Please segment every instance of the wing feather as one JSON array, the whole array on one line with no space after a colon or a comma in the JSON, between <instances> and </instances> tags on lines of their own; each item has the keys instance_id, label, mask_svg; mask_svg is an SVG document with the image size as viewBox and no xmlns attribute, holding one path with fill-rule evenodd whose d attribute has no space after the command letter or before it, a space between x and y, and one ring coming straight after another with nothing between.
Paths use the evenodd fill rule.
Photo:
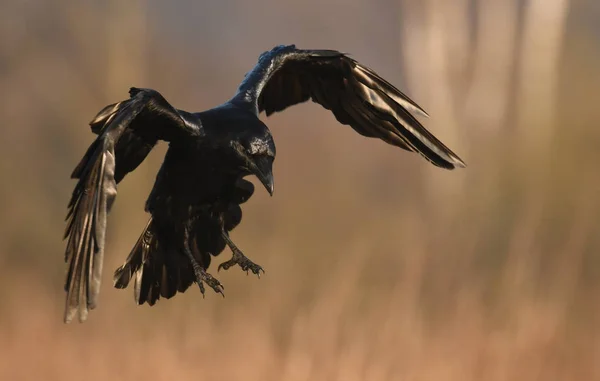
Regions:
<instances>
[{"instance_id":1,"label":"wing feather","mask_svg":"<svg viewBox=\"0 0 600 381\"><path fill-rule=\"evenodd\" d=\"M184 135L202 134L200 122L186 120L155 90L131 88L130 99L104 107L90 123L93 132L98 135L72 173L72 177L78 180L68 205L67 222L65 234L67 241L65 256L67 267L65 289L67 293L64 320L67 324L79 313L79 321L85 321L89 310L96 307L101 282L107 218L117 194L117 185L127 173L135 169L144 159L159 139L170 141Z\"/></svg>"},{"instance_id":2,"label":"wing feather","mask_svg":"<svg viewBox=\"0 0 600 381\"><path fill-rule=\"evenodd\" d=\"M411 113L428 116L423 108L371 69L342 53L334 50L299 50L292 45L277 47L271 51L262 55L257 66L242 85L240 89L252 95L252 83L256 83L257 95L255 101L259 112L264 111L267 116L291 106L310 100L331 111L340 123L351 126L355 131L364 136L378 138L388 143L410 151L419 153L434 165L448 169L467 166L461 159L422 125Z\"/></svg>"}]
</instances>

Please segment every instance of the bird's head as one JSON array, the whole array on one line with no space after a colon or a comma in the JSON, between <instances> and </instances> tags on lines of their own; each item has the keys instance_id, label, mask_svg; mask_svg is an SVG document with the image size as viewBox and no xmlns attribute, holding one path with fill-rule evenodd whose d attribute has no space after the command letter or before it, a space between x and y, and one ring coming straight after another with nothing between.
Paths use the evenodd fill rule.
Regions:
<instances>
[{"instance_id":1,"label":"bird's head","mask_svg":"<svg viewBox=\"0 0 600 381\"><path fill-rule=\"evenodd\" d=\"M232 144L236 155L241 161L241 168L245 171L256 176L272 196L274 189L274 183L272 167L275 157L275 146L272 137L267 130L267 134L244 136Z\"/></svg>"}]
</instances>

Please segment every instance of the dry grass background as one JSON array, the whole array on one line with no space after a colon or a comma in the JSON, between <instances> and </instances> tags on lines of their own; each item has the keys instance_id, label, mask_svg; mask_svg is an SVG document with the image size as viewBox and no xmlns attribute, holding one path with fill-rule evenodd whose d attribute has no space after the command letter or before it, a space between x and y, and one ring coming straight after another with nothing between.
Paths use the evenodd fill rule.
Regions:
<instances>
[{"instance_id":1,"label":"dry grass background","mask_svg":"<svg viewBox=\"0 0 600 381\"><path fill-rule=\"evenodd\" d=\"M284 380L600 380L600 203L598 90L600 86L600 8L592 1L571 1L556 35L524 44L530 19L554 19L530 13L534 0L508 10L506 1L358 1L245 2L233 0L203 4L187 1L167 5L158 1L105 2L11 1L0 4L0 138L3 144L0 153L0 380ZM229 97L258 54L278 43L346 50L404 89L433 115L425 124L469 163L467 170L443 172L416 156L361 137L337 124L329 113L312 104L299 106L269 119L278 147L275 197L261 191L244 207L245 220L234 233L235 242L267 271L260 281L235 269L217 274L226 287L226 299L210 293L203 301L197 288L151 307L134 305L131 290L112 289L111 272L124 260L146 221L143 206L165 149L163 145L122 184L110 221L104 279L99 305L85 324L63 325L63 216L73 183L67 177L93 137L85 123L105 104L122 99L130 85L154 87L180 108L200 111ZM549 70L544 54L550 49L557 51ZM549 0L543 5L549 9L561 1ZM472 13L447 12L449 7Z\"/></svg>"}]
</instances>

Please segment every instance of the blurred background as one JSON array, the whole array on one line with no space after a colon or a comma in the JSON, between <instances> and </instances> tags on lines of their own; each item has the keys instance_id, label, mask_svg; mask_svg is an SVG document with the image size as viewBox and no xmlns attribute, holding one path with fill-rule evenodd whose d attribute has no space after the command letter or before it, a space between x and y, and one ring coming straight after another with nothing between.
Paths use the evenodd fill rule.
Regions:
<instances>
[{"instance_id":1,"label":"blurred background","mask_svg":"<svg viewBox=\"0 0 600 381\"><path fill-rule=\"evenodd\" d=\"M284 380L600 380L600 173L600 106L600 2L590 0L324 0L118 1L10 0L0 3L0 141L0 380ZM112 271L122 263L148 220L143 208L166 148L162 143L139 168L122 182L109 222L106 262L99 304L85 324L63 325L64 243L62 239L67 202L75 182L68 177L94 137L86 124L103 106L126 98L130 86L156 88L177 108L196 112L227 101L262 51L290 42L302 48L328 48L347 52L399 87L431 114L424 124L469 164L465 170L446 171L433 167L419 156L359 135L336 122L331 113L309 102L267 119L277 142L276 193L271 199L261 187L244 208L244 222L232 233L235 243L267 271L260 281L235 268L215 274L226 286L226 299L209 292L204 300L196 287L152 307L134 305L133 289L112 289ZM213 264L230 258L227 250Z\"/></svg>"}]
</instances>

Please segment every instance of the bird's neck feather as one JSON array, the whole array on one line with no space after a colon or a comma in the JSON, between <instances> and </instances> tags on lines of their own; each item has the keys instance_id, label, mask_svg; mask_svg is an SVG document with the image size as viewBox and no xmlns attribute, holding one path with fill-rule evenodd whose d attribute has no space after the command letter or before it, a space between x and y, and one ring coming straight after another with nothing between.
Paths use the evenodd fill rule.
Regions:
<instances>
[{"instance_id":1,"label":"bird's neck feather","mask_svg":"<svg viewBox=\"0 0 600 381\"><path fill-rule=\"evenodd\" d=\"M267 53L259 59L258 63L251 71L247 73L244 79L240 85L237 92L232 99L232 103L241 103L251 105L256 113L258 113L257 101L260 94L264 87L278 67L275 55Z\"/></svg>"}]
</instances>

